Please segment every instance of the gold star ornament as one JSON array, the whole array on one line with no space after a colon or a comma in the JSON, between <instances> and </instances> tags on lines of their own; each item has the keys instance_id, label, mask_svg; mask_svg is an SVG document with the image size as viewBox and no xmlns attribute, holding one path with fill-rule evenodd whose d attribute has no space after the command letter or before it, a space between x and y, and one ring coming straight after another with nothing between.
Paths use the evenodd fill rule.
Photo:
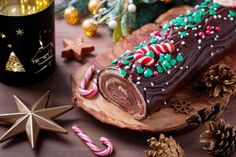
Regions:
<instances>
[{"instance_id":1,"label":"gold star ornament","mask_svg":"<svg viewBox=\"0 0 236 157\"><path fill-rule=\"evenodd\" d=\"M55 118L72 109L73 107L72 105L55 107L51 108L47 108L47 106L50 94L50 91L47 91L42 97L33 104L31 108L29 108L27 103L16 96L14 96L15 101L18 109L20 111L17 113L0 114L0 121L3 122L10 124L13 124L11 128L0 138L1 143L9 139L14 136L19 134L23 132L26 132L27 136L32 148L34 149L35 148L38 137L40 130L44 130L54 132L66 134L67 132L66 130L54 122L52 119Z\"/></svg>"}]
</instances>

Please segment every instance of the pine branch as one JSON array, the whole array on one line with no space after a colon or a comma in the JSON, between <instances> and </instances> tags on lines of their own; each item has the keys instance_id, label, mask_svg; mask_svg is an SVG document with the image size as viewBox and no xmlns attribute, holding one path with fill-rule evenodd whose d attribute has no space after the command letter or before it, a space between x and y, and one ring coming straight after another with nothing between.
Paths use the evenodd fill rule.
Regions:
<instances>
[{"instance_id":1,"label":"pine branch","mask_svg":"<svg viewBox=\"0 0 236 157\"><path fill-rule=\"evenodd\" d=\"M165 12L168 8L168 4L165 4L161 2L155 2L157 3L149 4L145 3L141 3L137 4L137 8L136 17L135 27L133 28L137 29L146 24L152 22L160 15Z\"/></svg>"},{"instance_id":2,"label":"pine branch","mask_svg":"<svg viewBox=\"0 0 236 157\"><path fill-rule=\"evenodd\" d=\"M73 3L71 5L75 7L79 12L80 14L85 15L87 12L87 8L89 0L73 0ZM63 18L64 11L68 6L71 1L72 3L72 0L64 0L62 3L55 5L55 14L57 18Z\"/></svg>"},{"instance_id":3,"label":"pine branch","mask_svg":"<svg viewBox=\"0 0 236 157\"><path fill-rule=\"evenodd\" d=\"M61 18L63 17L64 11L67 7L68 6L68 2L65 1L59 4L56 4L55 7L55 14L56 18L60 19Z\"/></svg>"}]
</instances>

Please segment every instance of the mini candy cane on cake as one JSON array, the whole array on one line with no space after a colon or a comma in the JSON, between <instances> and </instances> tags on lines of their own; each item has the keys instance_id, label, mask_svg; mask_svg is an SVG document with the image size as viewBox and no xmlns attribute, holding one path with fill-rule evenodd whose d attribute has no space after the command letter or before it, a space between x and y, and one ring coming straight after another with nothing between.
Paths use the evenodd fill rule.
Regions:
<instances>
[{"instance_id":1,"label":"mini candy cane on cake","mask_svg":"<svg viewBox=\"0 0 236 157\"><path fill-rule=\"evenodd\" d=\"M86 72L83 79L82 79L79 90L79 94L82 96L87 97L91 97L95 95L96 95L97 91L98 93L97 80L95 79L93 80L92 89L88 90L86 90L86 88L91 79L93 74L96 73L96 69L94 65L91 65Z\"/></svg>"},{"instance_id":2,"label":"mini candy cane on cake","mask_svg":"<svg viewBox=\"0 0 236 157\"><path fill-rule=\"evenodd\" d=\"M148 51L152 51L153 52L158 56L159 56L161 52L162 53L173 52L175 49L175 45L172 43L162 43L164 44L151 45L141 48L136 51L134 55L134 59L137 61L141 64L147 66L153 66L155 63L155 61L153 57L151 56L145 56Z\"/></svg>"},{"instance_id":3,"label":"mini candy cane on cake","mask_svg":"<svg viewBox=\"0 0 236 157\"><path fill-rule=\"evenodd\" d=\"M99 149L91 139L90 137L86 135L86 133L81 130L78 126L79 125L74 125L72 128L75 133L81 138L90 149L91 150L98 156L110 156L108 155L112 154L113 150L113 146L110 140L104 137L102 137L101 136L100 141L106 146L108 147L104 150Z\"/></svg>"}]
</instances>

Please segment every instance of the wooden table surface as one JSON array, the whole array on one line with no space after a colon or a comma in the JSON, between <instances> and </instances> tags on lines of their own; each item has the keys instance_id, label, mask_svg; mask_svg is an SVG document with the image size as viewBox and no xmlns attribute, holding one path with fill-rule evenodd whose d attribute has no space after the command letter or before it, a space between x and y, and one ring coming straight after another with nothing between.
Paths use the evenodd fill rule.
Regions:
<instances>
[{"instance_id":1,"label":"wooden table surface","mask_svg":"<svg viewBox=\"0 0 236 157\"><path fill-rule=\"evenodd\" d=\"M134 132L129 130L117 128L103 124L84 112L76 108L56 119L56 122L68 130L68 135L64 135L41 131L36 150L32 150L27 139L26 134L22 134L0 145L0 157L93 157L94 155L78 137L71 130L72 125L79 124L82 129L88 133L101 148L105 148L99 143L99 138L102 136L109 138L113 143L115 151L111 156L118 157L144 157L144 150L148 148L146 141L150 137L156 135L148 133ZM94 57L104 52L109 48L112 48L113 43L105 27L100 28L97 36L93 38L84 37L80 26L70 26L65 23L63 19L59 21L56 21L56 45L57 67L54 73L47 79L35 85L26 87L13 87L0 84L0 113L16 112L17 110L16 105L13 99L13 94L17 95L31 104L41 96L45 91L49 90L53 91L50 99L49 106L72 104L71 99L71 94L70 75L80 68L84 64ZM93 43L96 49L93 54L89 56L81 63L74 61L67 61L61 58L62 40L64 38L69 38L74 39L78 37L83 37L86 42ZM201 127L191 132L182 135L174 136L186 152L186 157L206 157L210 156L203 150L201 148L199 141L199 135L204 129L203 125ZM236 126L236 99L233 99L228 106L224 116L227 121ZM0 125L0 136L10 127L5 125Z\"/></svg>"}]
</instances>

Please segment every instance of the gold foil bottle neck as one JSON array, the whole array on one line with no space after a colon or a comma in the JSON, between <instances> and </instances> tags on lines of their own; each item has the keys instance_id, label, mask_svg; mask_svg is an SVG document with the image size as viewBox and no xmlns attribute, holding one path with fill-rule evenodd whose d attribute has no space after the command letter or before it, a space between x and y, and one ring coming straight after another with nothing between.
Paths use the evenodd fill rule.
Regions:
<instances>
[{"instance_id":1,"label":"gold foil bottle neck","mask_svg":"<svg viewBox=\"0 0 236 157\"><path fill-rule=\"evenodd\" d=\"M53 1L54 0L1 0L0 3L0 13L1 15L12 16L24 16L34 14L39 12L47 8Z\"/></svg>"}]
</instances>

